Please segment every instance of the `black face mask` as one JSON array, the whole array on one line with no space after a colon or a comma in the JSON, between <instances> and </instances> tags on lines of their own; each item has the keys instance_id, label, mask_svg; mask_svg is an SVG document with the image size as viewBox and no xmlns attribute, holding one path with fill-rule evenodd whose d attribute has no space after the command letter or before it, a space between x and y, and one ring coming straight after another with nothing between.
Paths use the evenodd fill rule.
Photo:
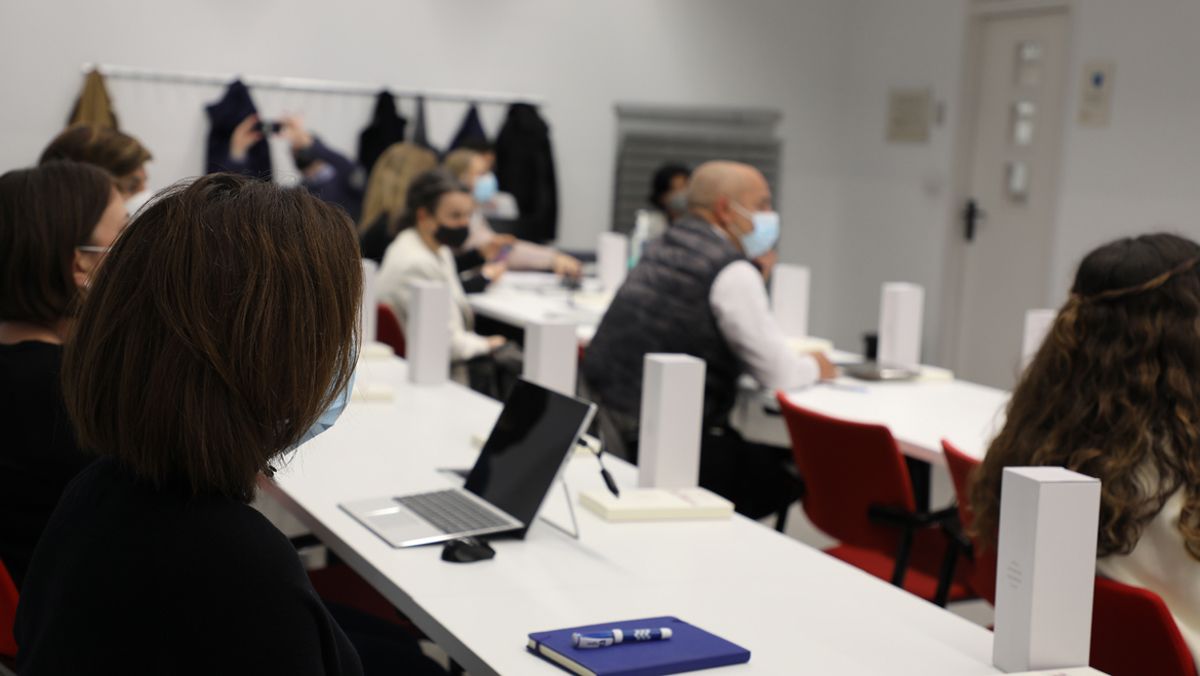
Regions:
<instances>
[{"instance_id":1,"label":"black face mask","mask_svg":"<svg viewBox=\"0 0 1200 676\"><path fill-rule=\"evenodd\" d=\"M440 223L434 235L435 240L444 245L454 249L461 247L467 239L469 234L469 227L449 227Z\"/></svg>"}]
</instances>

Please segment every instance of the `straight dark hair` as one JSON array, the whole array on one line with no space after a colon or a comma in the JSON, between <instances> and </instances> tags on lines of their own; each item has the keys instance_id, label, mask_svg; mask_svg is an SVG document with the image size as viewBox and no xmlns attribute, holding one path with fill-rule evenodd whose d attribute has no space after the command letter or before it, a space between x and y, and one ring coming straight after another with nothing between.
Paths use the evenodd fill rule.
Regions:
<instances>
[{"instance_id":1,"label":"straight dark hair","mask_svg":"<svg viewBox=\"0 0 1200 676\"><path fill-rule=\"evenodd\" d=\"M277 456L293 447L348 383L355 365L362 278L354 227L344 212L297 188L287 188L230 174L215 174L167 189L130 224L97 274L64 351L63 393L81 445L114 458L136 476L157 488L178 484L195 494L217 493L248 502L254 495L256 477Z\"/></svg>"},{"instance_id":2,"label":"straight dark hair","mask_svg":"<svg viewBox=\"0 0 1200 676\"><path fill-rule=\"evenodd\" d=\"M402 230L415 225L419 211L422 209L431 214L435 212L443 196L452 192L469 193L468 189L446 169L435 169L423 173L414 178L407 192L405 210L400 219L400 229Z\"/></svg>"},{"instance_id":3,"label":"straight dark hair","mask_svg":"<svg viewBox=\"0 0 1200 676\"><path fill-rule=\"evenodd\" d=\"M0 176L0 320L19 321L50 326L67 315L78 293L72 272L76 247L88 244L94 231L113 195L112 177L102 169L86 164L58 160L35 168L12 170Z\"/></svg>"}]
</instances>

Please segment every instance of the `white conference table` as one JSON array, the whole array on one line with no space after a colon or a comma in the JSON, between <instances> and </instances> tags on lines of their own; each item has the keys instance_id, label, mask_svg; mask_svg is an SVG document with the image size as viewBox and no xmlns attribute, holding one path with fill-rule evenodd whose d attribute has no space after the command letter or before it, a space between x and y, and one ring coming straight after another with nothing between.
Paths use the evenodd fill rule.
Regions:
<instances>
[{"instance_id":1,"label":"white conference table","mask_svg":"<svg viewBox=\"0 0 1200 676\"><path fill-rule=\"evenodd\" d=\"M828 416L859 422L887 425L904 454L935 464L945 464L941 441L944 437L975 459L982 459L991 440L1003 425L1005 408L1011 394L1005 391L960 380L903 382L865 382L843 377L831 383L821 383L805 389L786 393L788 400L795 404ZM759 442L789 445L786 430L779 414L763 412L763 407L778 409L771 394L764 393L758 397L742 399L735 414L735 423L747 437Z\"/></svg>"},{"instance_id":2,"label":"white conference table","mask_svg":"<svg viewBox=\"0 0 1200 676\"><path fill-rule=\"evenodd\" d=\"M538 521L523 541L497 540L494 560L469 564L440 562L440 546L394 550L338 508L340 502L451 486L453 479L436 468L471 466L478 451L471 437L488 434L501 405L458 385L418 386L408 384L403 360L362 361L357 382L364 387L385 383L395 391L391 401L353 401L335 426L300 449L263 489L277 498L334 551L475 676L487 674L560 674L559 669L524 651L527 633L576 625L672 614L749 648L751 663L727 668L730 674L952 674L956 676L1000 673L991 666L991 632L741 516L719 521L613 524L576 505L581 536L578 541ZM596 460L586 454L571 459L564 474L572 492L603 489ZM556 485L543 507L544 516L569 527L563 490ZM611 457L607 464L621 487L635 486L635 467Z\"/></svg>"},{"instance_id":3,"label":"white conference table","mask_svg":"<svg viewBox=\"0 0 1200 676\"><path fill-rule=\"evenodd\" d=\"M988 444L1003 423L1003 411L1009 397L1009 392L956 379L909 382L869 383L841 377L835 383L819 385L787 395L792 402L828 416L888 426L904 454L935 464L944 464L940 440L948 438L969 455L982 459ZM583 343L590 341L610 299L600 290L596 279L586 278L581 292L571 293L562 288L553 274L540 272L508 272L484 293L468 296L476 313L519 328L538 321L571 321L580 324L577 333ZM773 392L755 396L752 385L744 388L733 422L751 440L782 446L791 445L781 417L762 411L764 401L772 409ZM856 355L836 351L831 357L840 362L856 359Z\"/></svg>"},{"instance_id":4,"label":"white conference table","mask_svg":"<svg viewBox=\"0 0 1200 676\"><path fill-rule=\"evenodd\" d=\"M569 322L577 325L577 336L584 345L590 341L611 300L611 294L604 291L596 278L585 277L579 290L571 290L562 286L558 277L552 273L516 271L506 273L484 292L468 295L468 301L475 313L522 329L531 323L552 322Z\"/></svg>"}]
</instances>

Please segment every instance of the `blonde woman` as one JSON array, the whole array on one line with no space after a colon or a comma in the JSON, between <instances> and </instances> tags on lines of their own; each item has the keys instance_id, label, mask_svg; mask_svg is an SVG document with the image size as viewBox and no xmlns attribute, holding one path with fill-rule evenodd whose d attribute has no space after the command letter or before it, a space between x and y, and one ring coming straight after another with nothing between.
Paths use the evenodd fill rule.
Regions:
<instances>
[{"instance_id":1,"label":"blonde woman","mask_svg":"<svg viewBox=\"0 0 1200 676\"><path fill-rule=\"evenodd\" d=\"M379 158L372 169L367 186L359 228L360 245L363 257L381 263L386 250L400 230L400 219L404 212L407 192L413 178L437 167L437 158L433 151L405 142L392 145Z\"/></svg>"}]
</instances>

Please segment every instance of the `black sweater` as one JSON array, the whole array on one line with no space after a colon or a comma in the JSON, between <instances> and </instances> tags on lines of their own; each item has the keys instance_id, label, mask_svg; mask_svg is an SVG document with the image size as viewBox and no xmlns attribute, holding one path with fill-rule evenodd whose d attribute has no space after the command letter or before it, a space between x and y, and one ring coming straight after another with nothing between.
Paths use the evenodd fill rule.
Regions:
<instances>
[{"instance_id":1,"label":"black sweater","mask_svg":"<svg viewBox=\"0 0 1200 676\"><path fill-rule=\"evenodd\" d=\"M154 490L138 481L109 458L96 460L70 484L45 530L26 575L17 615L18 671L25 676L48 674L284 674L295 675L362 674L359 657L314 591L290 542L252 507L222 496L191 497L182 489Z\"/></svg>"},{"instance_id":2,"label":"black sweater","mask_svg":"<svg viewBox=\"0 0 1200 676\"><path fill-rule=\"evenodd\" d=\"M80 451L62 401L59 384L62 355L62 346L36 341L28 341L10 345L0 345L0 429L4 439L0 446L0 558L19 588L37 542L66 485L95 458Z\"/></svg>"}]
</instances>

